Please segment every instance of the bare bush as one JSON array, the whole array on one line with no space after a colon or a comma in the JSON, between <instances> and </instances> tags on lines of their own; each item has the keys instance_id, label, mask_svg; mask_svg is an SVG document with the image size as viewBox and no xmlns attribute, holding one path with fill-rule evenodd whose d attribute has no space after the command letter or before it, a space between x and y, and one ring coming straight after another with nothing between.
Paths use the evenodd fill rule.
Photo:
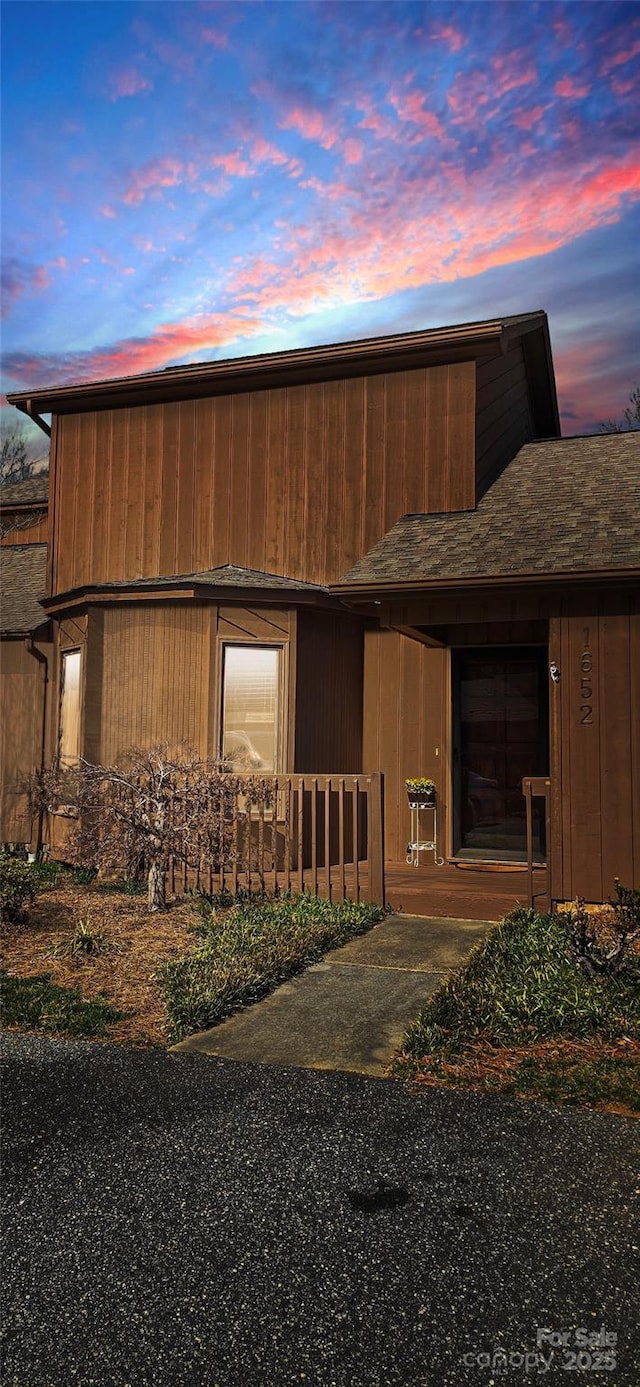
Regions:
<instances>
[{"instance_id":1,"label":"bare bush","mask_svg":"<svg viewBox=\"0 0 640 1387\"><path fill-rule=\"evenodd\" d=\"M272 808L274 782L261 777L227 773L221 763L204 761L193 753L172 751L166 743L148 749L132 748L119 766L94 764L82 759L71 770L55 765L32 775L28 788L31 811L34 815L43 811L61 813L70 823L69 857L80 866L94 865L101 874L120 872L134 880L143 870L147 874L149 911L165 909L167 871L172 861L182 863L197 871L212 866L216 871L231 864L239 853L234 828L240 796L245 805Z\"/></svg>"}]
</instances>

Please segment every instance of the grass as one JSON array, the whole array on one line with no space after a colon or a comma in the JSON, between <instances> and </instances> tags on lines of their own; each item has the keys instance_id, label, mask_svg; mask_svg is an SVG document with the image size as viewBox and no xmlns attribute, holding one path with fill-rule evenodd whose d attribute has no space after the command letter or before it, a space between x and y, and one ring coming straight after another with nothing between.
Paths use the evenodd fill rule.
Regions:
<instances>
[{"instance_id":1,"label":"grass","mask_svg":"<svg viewBox=\"0 0 640 1387\"><path fill-rule=\"evenodd\" d=\"M581 967L562 917L520 909L513 912L477 946L463 967L446 979L405 1034L400 1055L392 1062L391 1073L418 1081L594 1105L616 1106L627 1111L640 1111L640 959L636 952L617 976L589 976Z\"/></svg>"},{"instance_id":2,"label":"grass","mask_svg":"<svg viewBox=\"0 0 640 1387\"><path fill-rule=\"evenodd\" d=\"M309 897L223 899L217 909L208 898L194 896L170 901L168 911L149 916L144 899L127 889L79 879L68 871L47 871L25 922L2 926L3 963L6 970L4 1026L71 1034L103 1035L115 1043L160 1047L193 1031L214 1024L242 1004L257 999L293 973L382 918L384 911L378 906L328 903ZM92 1018L87 1012L87 1030L79 1030L82 1006L97 1007L95 1018L102 1017L109 1030L91 1030ZM64 993L75 999L66 1007L61 1004ZM112 1007L113 1015L107 1023L103 1006Z\"/></svg>"},{"instance_id":3,"label":"grass","mask_svg":"<svg viewBox=\"0 0 640 1387\"><path fill-rule=\"evenodd\" d=\"M79 989L64 987L52 982L50 973L24 978L13 977L0 969L0 1014L3 1027L58 1033L76 1037L93 1037L106 1035L108 1026L122 1018L122 1013L112 1006L99 994L87 1001L82 998Z\"/></svg>"},{"instance_id":4,"label":"grass","mask_svg":"<svg viewBox=\"0 0 640 1387\"><path fill-rule=\"evenodd\" d=\"M369 904L334 903L304 895L272 900L243 901L221 915L211 906L195 929L199 942L194 951L183 959L163 965L157 975L165 999L170 1020L170 1038L173 1043L189 1034L213 1026L244 1004L255 1001L290 976L321 957L329 949L345 943L384 917L384 908Z\"/></svg>"}]
</instances>

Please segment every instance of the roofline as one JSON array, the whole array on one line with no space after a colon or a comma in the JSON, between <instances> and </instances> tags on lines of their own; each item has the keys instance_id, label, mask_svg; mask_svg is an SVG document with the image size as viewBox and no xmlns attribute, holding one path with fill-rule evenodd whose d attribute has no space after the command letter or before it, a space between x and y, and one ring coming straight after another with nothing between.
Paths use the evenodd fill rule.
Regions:
<instances>
[{"instance_id":1,"label":"roofline","mask_svg":"<svg viewBox=\"0 0 640 1387\"><path fill-rule=\"evenodd\" d=\"M29 512L33 510L40 511L47 509L49 504L48 497L38 501L20 502L12 502L3 500L0 494L0 512L5 511L13 513Z\"/></svg>"},{"instance_id":2,"label":"roofline","mask_svg":"<svg viewBox=\"0 0 640 1387\"><path fill-rule=\"evenodd\" d=\"M327 588L262 586L186 582L177 580L159 581L137 588L135 580L119 584L117 588L104 585L85 585L69 591L38 599L46 614L55 614L91 603L98 604L168 600L223 601L236 603L325 606L334 611L339 610L342 605L338 596L330 593Z\"/></svg>"},{"instance_id":3,"label":"roofline","mask_svg":"<svg viewBox=\"0 0 640 1387\"><path fill-rule=\"evenodd\" d=\"M536 587L601 582L640 582L640 567L633 566L628 568L620 568L573 570L569 569L522 573L491 575L478 574L466 577L444 577L407 580L370 581L366 583L332 583L327 585L330 593L345 600L351 598L375 604L383 597L402 596L415 593L426 594L471 589L530 586Z\"/></svg>"},{"instance_id":4,"label":"roofline","mask_svg":"<svg viewBox=\"0 0 640 1387\"><path fill-rule=\"evenodd\" d=\"M399 369L417 364L433 356L463 359L497 344L505 350L513 337L543 328L550 363L548 322L545 310L537 311L514 319L505 318L300 349L171 367L164 370L117 378L14 392L7 394L8 402L33 417L36 412L61 413L145 403L159 396L170 399L267 387L273 383L292 383L309 378L331 378L346 371Z\"/></svg>"}]
</instances>

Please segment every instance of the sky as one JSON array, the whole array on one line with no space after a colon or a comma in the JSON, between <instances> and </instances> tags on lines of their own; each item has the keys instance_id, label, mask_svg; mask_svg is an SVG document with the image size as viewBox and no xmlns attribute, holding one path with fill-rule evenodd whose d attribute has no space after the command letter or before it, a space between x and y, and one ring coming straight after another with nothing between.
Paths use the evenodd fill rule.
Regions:
<instances>
[{"instance_id":1,"label":"sky","mask_svg":"<svg viewBox=\"0 0 640 1387\"><path fill-rule=\"evenodd\" d=\"M166 366L428 328L544 308L548 312L564 434L590 432L602 418L619 417L639 377L640 193L639 123L640 5L632 1L407 3L402 0L235 3L9 0L2 4L3 257L2 391L130 374Z\"/></svg>"}]
</instances>

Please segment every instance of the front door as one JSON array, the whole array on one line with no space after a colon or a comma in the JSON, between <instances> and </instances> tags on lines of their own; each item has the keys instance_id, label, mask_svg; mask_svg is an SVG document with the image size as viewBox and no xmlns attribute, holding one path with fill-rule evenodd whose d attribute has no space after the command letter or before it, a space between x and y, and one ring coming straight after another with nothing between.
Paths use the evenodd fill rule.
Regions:
<instances>
[{"instance_id":1,"label":"front door","mask_svg":"<svg viewBox=\"0 0 640 1387\"><path fill-rule=\"evenodd\" d=\"M547 662L545 649L534 647L455 650L453 654L453 701L454 851L459 858L519 861L526 859L525 801L521 789L523 776L547 776L549 763ZM545 855L543 814L534 800L534 854L541 860Z\"/></svg>"}]
</instances>

